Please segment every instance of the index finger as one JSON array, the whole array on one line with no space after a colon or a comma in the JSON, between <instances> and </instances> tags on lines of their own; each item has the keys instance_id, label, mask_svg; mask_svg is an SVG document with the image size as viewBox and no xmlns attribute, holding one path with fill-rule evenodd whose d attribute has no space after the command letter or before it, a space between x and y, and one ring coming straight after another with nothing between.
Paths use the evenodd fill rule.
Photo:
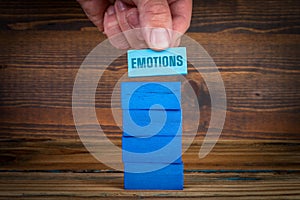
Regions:
<instances>
[{"instance_id":1,"label":"index finger","mask_svg":"<svg viewBox=\"0 0 300 200\"><path fill-rule=\"evenodd\" d=\"M192 13L192 0L168 0L169 2L170 9L172 14L172 22L173 30L182 34L183 34L186 32L190 25Z\"/></svg>"}]
</instances>

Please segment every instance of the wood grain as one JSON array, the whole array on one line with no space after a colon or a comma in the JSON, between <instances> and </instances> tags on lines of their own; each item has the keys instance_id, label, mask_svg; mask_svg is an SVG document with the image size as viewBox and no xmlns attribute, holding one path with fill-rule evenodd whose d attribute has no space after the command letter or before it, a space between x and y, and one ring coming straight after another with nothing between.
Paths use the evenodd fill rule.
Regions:
<instances>
[{"instance_id":1,"label":"wood grain","mask_svg":"<svg viewBox=\"0 0 300 200\"><path fill-rule=\"evenodd\" d=\"M227 1L215 0L193 0L193 16L191 26L189 32L210 32L253 33L258 33L271 34L276 33L295 34L299 33L300 26L299 21L299 16L300 10L298 0L289 0L285 1L277 0L267 0L263 1L257 0L248 1L244 0L231 0ZM15 0L13 1L1 1L0 4L0 29L3 30L96 30L83 13L78 3L72 0L56 1L45 0L39 1L29 1Z\"/></svg>"},{"instance_id":2,"label":"wood grain","mask_svg":"<svg viewBox=\"0 0 300 200\"><path fill-rule=\"evenodd\" d=\"M300 199L300 130L299 126L300 112L300 58L300 10L299 1L295 0L282 1L278 0L253 1L237 0L208 0L194 1L192 23L187 35L201 44L213 58L221 74L225 85L227 98L227 108L225 125L220 139L211 153L203 159L198 159L198 152L209 125L211 112L210 94L202 77L189 63L189 83L199 97L200 117L197 134L191 146L183 155L185 166L185 191L123 191L122 186L122 174L97 161L84 147L76 131L72 114L72 93L74 81L78 70L86 55L100 42L106 38L88 20L77 2L73 0L55 1L46 0L38 1L0 1L0 172L0 199L131 199L135 198L160 199L166 198L197 199L201 198L216 199ZM111 98L112 90L116 82L126 71L126 54L117 59L104 72L96 93L96 110L99 123L107 136L117 146L121 147L121 132L112 115L112 109L119 112L119 92ZM191 127L184 125L184 133L187 138L192 137ZM188 114L183 120L190 121ZM91 124L89 128L93 129L96 124ZM115 103L113 109L110 102Z\"/></svg>"},{"instance_id":3,"label":"wood grain","mask_svg":"<svg viewBox=\"0 0 300 200\"><path fill-rule=\"evenodd\" d=\"M220 71L226 88L227 100L227 117L219 146L224 142L225 147L220 149L225 155L235 151L236 156L229 155L234 161L234 165L229 165L228 158L221 154L219 158L212 156L203 160L197 159L197 152L208 127L210 118L210 97L201 75L192 70L187 77L200 97L201 117L197 137L189 152L184 155L187 169L192 168L210 169L225 168L248 169L252 167L272 169L283 169L288 166L293 169L299 169L299 110L300 106L299 95L299 71L294 64L299 62L297 47L300 39L297 35L288 38L284 35L264 35L258 34L250 36L246 34L194 34L188 35L202 43L206 50L211 53ZM97 164L88 154L81 144L75 129L71 109L73 85L77 71L85 55L100 41L104 39L96 32L67 32L68 36L66 41L65 32L28 31L24 32L2 32L1 43L5 47L4 52L0 57L2 61L1 86L1 112L0 117L1 125L1 157L3 169L67 169L73 166L76 170L85 168L94 169L105 167ZM126 68L124 55L118 59L104 72L102 82L98 87L96 98L96 104L99 122L107 134L114 142L119 143L121 132L114 121L110 108L111 101L119 103L119 96L110 100L115 81L125 73ZM249 145L241 152L241 146L245 142ZM184 127L185 134L189 134L189 127ZM10 148L13 143L15 148ZM66 146L70 151L65 150Z\"/></svg>"},{"instance_id":4,"label":"wood grain","mask_svg":"<svg viewBox=\"0 0 300 200\"><path fill-rule=\"evenodd\" d=\"M185 164L185 169L218 170L224 169L237 170L263 169L274 170L299 170L299 142L294 140L290 141L274 141L248 140L244 141L240 140L235 141L223 140L219 141L211 153L203 159L198 159L198 152L202 142L201 139L196 139L191 147L183 155L183 160ZM89 152L85 149L79 139L62 139L55 141L48 139L33 140L27 139L27 141L23 140L2 140L0 152L1 154L1 169L6 170L94 170L110 169L91 156ZM111 138L116 145L121 146L121 141L120 136Z\"/></svg>"},{"instance_id":5,"label":"wood grain","mask_svg":"<svg viewBox=\"0 0 300 200\"><path fill-rule=\"evenodd\" d=\"M48 199L133 199L142 199L140 198L153 199L178 198L183 199L197 199L201 198L210 199L258 199L262 198L269 199L296 199L300 198L300 186L299 173L287 173L267 172L263 173L259 172L255 173L248 172L242 173L226 172L228 173L190 173L185 175L185 186L183 191L125 191L122 189L123 185L123 175L120 173L26 173L18 173L0 173L0 199L41 199L46 197Z\"/></svg>"}]
</instances>

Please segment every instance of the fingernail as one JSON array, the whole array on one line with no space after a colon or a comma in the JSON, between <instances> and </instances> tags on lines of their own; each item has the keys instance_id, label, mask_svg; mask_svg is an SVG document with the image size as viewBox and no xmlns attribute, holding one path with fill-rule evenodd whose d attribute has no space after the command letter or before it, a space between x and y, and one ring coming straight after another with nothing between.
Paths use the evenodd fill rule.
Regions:
<instances>
[{"instance_id":1,"label":"fingernail","mask_svg":"<svg viewBox=\"0 0 300 200\"><path fill-rule=\"evenodd\" d=\"M179 38L175 41L174 46L175 47L176 47L180 46L181 40L181 38Z\"/></svg>"},{"instance_id":2,"label":"fingernail","mask_svg":"<svg viewBox=\"0 0 300 200\"><path fill-rule=\"evenodd\" d=\"M107 10L107 14L110 15L116 14L115 13L115 11L114 6L110 6Z\"/></svg>"},{"instance_id":3,"label":"fingernail","mask_svg":"<svg viewBox=\"0 0 300 200\"><path fill-rule=\"evenodd\" d=\"M167 30L163 28L153 28L151 32L150 41L151 45L150 48L155 48L153 49L162 50L168 48L170 44L170 39L169 34Z\"/></svg>"},{"instance_id":4,"label":"fingernail","mask_svg":"<svg viewBox=\"0 0 300 200\"><path fill-rule=\"evenodd\" d=\"M172 47L178 47L180 45L181 41L181 35L177 34L173 37L173 40L176 40L172 42Z\"/></svg>"},{"instance_id":5,"label":"fingernail","mask_svg":"<svg viewBox=\"0 0 300 200\"><path fill-rule=\"evenodd\" d=\"M132 28L137 28L139 24L139 16L137 11L136 10L132 10L131 12L130 10L126 16L128 21L128 23L131 27Z\"/></svg>"},{"instance_id":6,"label":"fingernail","mask_svg":"<svg viewBox=\"0 0 300 200\"><path fill-rule=\"evenodd\" d=\"M120 11L123 11L127 9L127 7L123 2L119 0L117 3L117 6Z\"/></svg>"}]
</instances>

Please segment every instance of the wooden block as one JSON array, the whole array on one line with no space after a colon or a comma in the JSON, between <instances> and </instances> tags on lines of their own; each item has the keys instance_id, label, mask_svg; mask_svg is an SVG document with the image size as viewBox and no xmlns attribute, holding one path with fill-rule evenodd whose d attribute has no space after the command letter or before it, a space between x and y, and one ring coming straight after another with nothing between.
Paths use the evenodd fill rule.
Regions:
<instances>
[{"instance_id":1,"label":"wooden block","mask_svg":"<svg viewBox=\"0 0 300 200\"><path fill-rule=\"evenodd\" d=\"M123 135L126 136L144 137L145 136L173 136L182 134L182 129L181 118L182 118L180 110L170 110L166 111L158 110L123 110ZM163 119L165 119L165 123L163 123Z\"/></svg>"},{"instance_id":2,"label":"wooden block","mask_svg":"<svg viewBox=\"0 0 300 200\"><path fill-rule=\"evenodd\" d=\"M151 49L132 50L128 50L128 76L131 77L154 76L177 75L183 74L187 74L187 62L186 47L178 47L176 48L169 48L165 50L161 51L155 51Z\"/></svg>"},{"instance_id":3,"label":"wooden block","mask_svg":"<svg viewBox=\"0 0 300 200\"><path fill-rule=\"evenodd\" d=\"M181 163L182 161L181 157L182 153L182 137L180 136L175 137L163 136L157 136L146 138L127 137L123 136L122 139L122 148L123 152L122 156L123 162L140 163ZM152 152L152 154L147 154ZM136 153L138 154L131 154ZM167 144L167 149L166 147Z\"/></svg>"},{"instance_id":4,"label":"wooden block","mask_svg":"<svg viewBox=\"0 0 300 200\"><path fill-rule=\"evenodd\" d=\"M155 171L143 173L137 173L125 172L128 171L142 171L140 169L151 168L151 166L156 164L136 163L124 163L124 189L141 190L182 190L184 181L183 167L183 163L171 164L161 169Z\"/></svg>"},{"instance_id":5,"label":"wooden block","mask_svg":"<svg viewBox=\"0 0 300 200\"><path fill-rule=\"evenodd\" d=\"M157 104L161 105L160 108L152 108L159 110L159 109L174 110L180 110L181 108L180 102L181 102L181 82L122 82L121 85L121 99L122 109L150 109L153 105Z\"/></svg>"}]
</instances>

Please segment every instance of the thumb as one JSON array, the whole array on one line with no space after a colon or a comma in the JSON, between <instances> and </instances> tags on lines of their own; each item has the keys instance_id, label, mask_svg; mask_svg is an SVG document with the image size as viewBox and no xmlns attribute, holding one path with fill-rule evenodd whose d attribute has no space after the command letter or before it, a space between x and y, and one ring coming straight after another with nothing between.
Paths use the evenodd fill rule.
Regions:
<instances>
[{"instance_id":1,"label":"thumb","mask_svg":"<svg viewBox=\"0 0 300 200\"><path fill-rule=\"evenodd\" d=\"M172 18L169 6L167 0L135 0L135 4L136 4L139 12L140 20L140 24L143 32L144 38L149 47L155 50L162 50L167 48L170 46L172 35L170 32L172 28Z\"/></svg>"}]
</instances>

